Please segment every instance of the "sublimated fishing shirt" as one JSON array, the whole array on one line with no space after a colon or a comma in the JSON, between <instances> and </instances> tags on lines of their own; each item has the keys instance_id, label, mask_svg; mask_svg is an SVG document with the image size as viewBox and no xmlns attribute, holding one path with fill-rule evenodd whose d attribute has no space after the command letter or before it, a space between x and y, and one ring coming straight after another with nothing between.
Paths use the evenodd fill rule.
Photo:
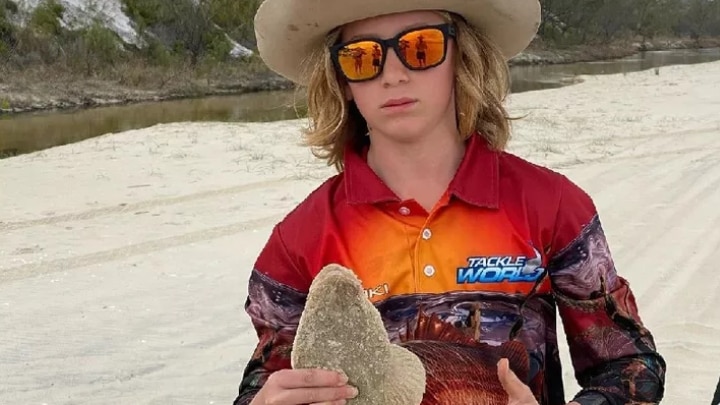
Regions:
<instances>
[{"instance_id":1,"label":"sublimated fishing shirt","mask_svg":"<svg viewBox=\"0 0 720 405\"><path fill-rule=\"evenodd\" d=\"M366 152L346 151L343 171L320 186L274 228L251 273L245 308L257 332L259 343L246 368L235 404L248 404L272 372L289 367L292 343L312 278L327 264L336 263L354 270L362 282L367 296L379 311L393 343L422 310L462 329L468 329L479 310L479 341L498 344L514 337L524 343L531 359L529 385L542 405L565 405L556 331L556 310L560 315L567 335L572 362L582 390L574 399L584 405L640 403L658 403L664 394L665 362L656 350L652 334L642 325L631 288L616 271L592 198L564 176L505 152L492 151L478 133L468 139L465 155L447 191L430 213L413 200L400 200L366 164Z\"/></svg>"}]
</instances>

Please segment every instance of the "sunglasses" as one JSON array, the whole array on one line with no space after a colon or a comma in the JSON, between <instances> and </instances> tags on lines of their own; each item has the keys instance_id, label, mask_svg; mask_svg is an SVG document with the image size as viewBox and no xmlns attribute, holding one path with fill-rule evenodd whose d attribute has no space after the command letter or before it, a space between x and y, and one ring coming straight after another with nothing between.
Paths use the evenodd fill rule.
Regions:
<instances>
[{"instance_id":1,"label":"sunglasses","mask_svg":"<svg viewBox=\"0 0 720 405\"><path fill-rule=\"evenodd\" d=\"M450 23L408 29L399 33L395 37L387 39L368 38L359 38L332 46L330 49L332 60L336 68L348 82L360 82L374 79L382 73L389 49L393 49L404 66L410 70L417 71L429 69L442 64L446 57L448 40L456 35L455 29Z\"/></svg>"}]
</instances>

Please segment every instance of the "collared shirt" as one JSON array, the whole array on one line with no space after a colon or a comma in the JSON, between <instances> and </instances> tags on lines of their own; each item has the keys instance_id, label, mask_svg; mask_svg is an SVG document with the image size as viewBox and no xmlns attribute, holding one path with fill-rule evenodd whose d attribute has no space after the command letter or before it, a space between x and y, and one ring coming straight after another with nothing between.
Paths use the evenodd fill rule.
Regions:
<instances>
[{"instance_id":1,"label":"collared shirt","mask_svg":"<svg viewBox=\"0 0 720 405\"><path fill-rule=\"evenodd\" d=\"M630 402L659 402L663 393L665 363L656 350L651 333L642 325L629 284L616 271L592 198L564 176L505 152L492 151L478 133L468 139L465 154L452 182L430 213L413 200L400 200L369 167L364 153L346 152L343 172L326 181L274 228L251 273L246 308L259 337L257 348L246 368L236 404L248 403L272 371L290 367L289 353L309 287L315 275L327 264L336 263L351 269L359 276L368 298L378 308L391 340L398 341L408 325L417 320L419 308L461 329L478 328L480 341L498 344L513 338L524 342L531 360L529 384L541 404L558 405L565 403L556 332L556 311L562 317L577 377L583 389L574 399L582 404L624 404ZM480 325L471 325L476 310L480 312Z\"/></svg>"}]
</instances>

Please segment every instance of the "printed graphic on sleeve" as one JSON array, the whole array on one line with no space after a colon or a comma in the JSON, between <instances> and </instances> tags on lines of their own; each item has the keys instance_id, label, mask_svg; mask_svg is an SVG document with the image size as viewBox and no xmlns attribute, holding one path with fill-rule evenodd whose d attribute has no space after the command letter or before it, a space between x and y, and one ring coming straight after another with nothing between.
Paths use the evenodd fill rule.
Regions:
<instances>
[{"instance_id":1,"label":"printed graphic on sleeve","mask_svg":"<svg viewBox=\"0 0 720 405\"><path fill-rule=\"evenodd\" d=\"M603 387L605 393L617 401L626 402L627 394L636 403L657 403L658 382L656 370L665 370L664 360L655 355L656 345L650 332L643 326L634 297L626 280L617 275L600 222L596 216L582 231L577 239L550 264L549 271L555 286L555 295L566 333L571 337L568 341L569 349L574 358L573 364L579 379L586 379L588 385ZM615 368L597 371L598 366L614 363ZM591 381L586 376L593 376ZM626 392L622 387L628 387Z\"/></svg>"}]
</instances>

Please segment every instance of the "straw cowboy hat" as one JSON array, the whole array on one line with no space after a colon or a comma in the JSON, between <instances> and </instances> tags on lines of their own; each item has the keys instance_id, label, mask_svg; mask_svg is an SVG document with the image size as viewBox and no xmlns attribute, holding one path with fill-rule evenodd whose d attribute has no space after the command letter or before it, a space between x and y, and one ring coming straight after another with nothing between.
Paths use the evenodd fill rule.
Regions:
<instances>
[{"instance_id":1,"label":"straw cowboy hat","mask_svg":"<svg viewBox=\"0 0 720 405\"><path fill-rule=\"evenodd\" d=\"M301 74L301 65L304 58L324 43L324 37L336 27L355 21L380 15L415 10L443 10L460 14L471 24L477 27L496 44L508 60L526 48L537 32L540 22L540 5L538 0L264 0L255 15L254 24L259 54L269 68L294 82L304 84Z\"/></svg>"}]
</instances>

